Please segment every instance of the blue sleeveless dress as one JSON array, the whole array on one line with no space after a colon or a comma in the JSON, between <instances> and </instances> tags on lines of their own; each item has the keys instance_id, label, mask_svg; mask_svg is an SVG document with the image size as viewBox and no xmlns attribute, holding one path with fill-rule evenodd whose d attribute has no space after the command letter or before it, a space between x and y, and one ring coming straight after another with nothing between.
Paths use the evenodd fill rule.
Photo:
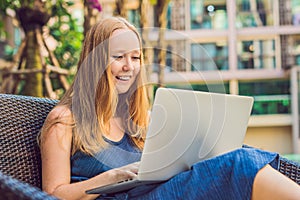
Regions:
<instances>
[{"instance_id":1,"label":"blue sleeveless dress","mask_svg":"<svg viewBox=\"0 0 300 200\"><path fill-rule=\"evenodd\" d=\"M239 199L251 199L252 187L255 176L260 169L269 163L274 169L278 169L278 154L253 148L244 147L222 155L206 160L197 163L192 166L191 170L178 174L166 182L159 184L155 184L137 187L128 191L110 195L101 195L96 199L143 199L147 200L192 199L228 200ZM110 141L106 139L110 146L93 157L77 151L71 158L71 178L72 182L86 180L103 172L113 168L122 166L134 162L139 161L141 157L141 153L138 149L134 147L128 135L126 133L123 138L118 142Z\"/></svg>"}]
</instances>

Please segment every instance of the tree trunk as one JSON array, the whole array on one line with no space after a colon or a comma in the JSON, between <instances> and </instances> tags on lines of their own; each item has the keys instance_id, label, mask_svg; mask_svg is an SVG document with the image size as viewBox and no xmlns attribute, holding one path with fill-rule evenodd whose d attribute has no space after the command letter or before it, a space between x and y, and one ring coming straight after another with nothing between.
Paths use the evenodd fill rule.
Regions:
<instances>
[{"instance_id":1,"label":"tree trunk","mask_svg":"<svg viewBox=\"0 0 300 200\"><path fill-rule=\"evenodd\" d=\"M126 19L127 19L127 10L125 6L127 1L125 0L116 0L116 9L114 15L116 16L120 16Z\"/></svg>"},{"instance_id":2,"label":"tree trunk","mask_svg":"<svg viewBox=\"0 0 300 200\"><path fill-rule=\"evenodd\" d=\"M50 18L49 14L45 11L42 11L42 8L38 9L34 9L26 7L24 7L17 10L17 15L21 25L25 33L25 37L26 45L23 52L25 63L25 69L29 69L42 70L43 69L42 58L39 45L37 39L36 31L37 29L41 31L43 26L47 23ZM25 79L24 77L25 82L24 86L20 94L32 96L43 97L43 76L42 72L35 72L33 73L25 74Z\"/></svg>"},{"instance_id":3,"label":"tree trunk","mask_svg":"<svg viewBox=\"0 0 300 200\"><path fill-rule=\"evenodd\" d=\"M141 0L140 2L140 6L139 11L140 9L141 23L141 33L143 45L144 62L146 67L148 81L149 80L152 73L153 54L153 46L152 48L149 39L149 25L148 16L147 14L150 6L149 1L150 0Z\"/></svg>"},{"instance_id":4,"label":"tree trunk","mask_svg":"<svg viewBox=\"0 0 300 200\"><path fill-rule=\"evenodd\" d=\"M39 43L38 42L36 33L36 29L42 30L42 27L47 23L50 18L49 14L45 11L37 9L27 8L29 7L24 7L17 10L17 15L21 25L25 33L25 37L27 42L24 51L25 69L33 69L42 70L43 68L42 60ZM43 97L43 76L42 72L37 72L33 73L26 74L24 79L25 83L21 94L26 95L32 96Z\"/></svg>"},{"instance_id":5,"label":"tree trunk","mask_svg":"<svg viewBox=\"0 0 300 200\"><path fill-rule=\"evenodd\" d=\"M89 2L88 4L87 0L84 0L84 21L83 25L84 29L84 37L92 25L92 19L91 21L92 13L92 9L90 5L89 7Z\"/></svg>"},{"instance_id":6,"label":"tree trunk","mask_svg":"<svg viewBox=\"0 0 300 200\"><path fill-rule=\"evenodd\" d=\"M153 62L153 50L154 50L149 40L149 27L148 14L150 5L149 0L140 0L140 5L139 10L141 18L140 20L141 22L141 35L143 44L144 64L146 68L146 73L148 82L149 81L151 81L152 68ZM154 97L153 88L153 86L149 86L148 89L149 87L148 93L150 98L151 98L152 101Z\"/></svg>"},{"instance_id":7,"label":"tree trunk","mask_svg":"<svg viewBox=\"0 0 300 200\"><path fill-rule=\"evenodd\" d=\"M159 65L158 78L158 87L162 87L164 84L164 71L166 63L165 61L166 59L166 45L164 37L167 24L167 11L168 5L170 0L160 0L162 1L157 1L157 5L158 23L159 28L158 45L157 44L158 52L158 61Z\"/></svg>"},{"instance_id":8,"label":"tree trunk","mask_svg":"<svg viewBox=\"0 0 300 200\"><path fill-rule=\"evenodd\" d=\"M98 20L100 11L96 11L88 0L84 0L84 26L84 37L88 31L97 21Z\"/></svg>"},{"instance_id":9,"label":"tree trunk","mask_svg":"<svg viewBox=\"0 0 300 200\"><path fill-rule=\"evenodd\" d=\"M40 49L39 45L37 41L36 35L34 30L27 32L26 36L27 38L27 44L25 50L26 61L25 68L28 69L34 69L41 70L43 69L41 57L40 53ZM43 75L40 71L35 73L30 73L25 75L25 84L23 89L20 94L32 96L43 97Z\"/></svg>"}]
</instances>

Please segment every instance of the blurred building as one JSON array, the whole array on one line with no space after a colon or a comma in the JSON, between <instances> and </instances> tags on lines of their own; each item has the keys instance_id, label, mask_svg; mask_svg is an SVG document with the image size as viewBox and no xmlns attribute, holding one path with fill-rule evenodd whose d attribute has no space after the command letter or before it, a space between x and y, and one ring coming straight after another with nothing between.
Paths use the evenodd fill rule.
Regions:
<instances>
[{"instance_id":1,"label":"blurred building","mask_svg":"<svg viewBox=\"0 0 300 200\"><path fill-rule=\"evenodd\" d=\"M299 88L300 44L300 1L294 0L171 0L168 7L167 28L177 31L166 30L165 37L167 53L164 82L167 86L217 92L225 91L225 93L253 96L255 100L246 136L245 143L254 146L264 149L279 152L283 154L300 153L299 132ZM150 26L157 26L156 1L150 1L153 5L149 11ZM128 10L128 18L139 27L139 22L136 15L137 7ZM154 29L150 34L150 39L154 46L157 39L157 33ZM154 63L152 80L157 81L158 66ZM154 61L157 61L157 54L154 52Z\"/></svg>"}]
</instances>

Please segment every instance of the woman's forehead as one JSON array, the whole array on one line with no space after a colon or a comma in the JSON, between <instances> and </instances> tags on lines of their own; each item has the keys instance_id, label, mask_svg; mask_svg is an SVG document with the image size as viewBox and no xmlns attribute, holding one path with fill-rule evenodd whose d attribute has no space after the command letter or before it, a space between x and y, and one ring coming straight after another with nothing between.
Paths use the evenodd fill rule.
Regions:
<instances>
[{"instance_id":1,"label":"woman's forehead","mask_svg":"<svg viewBox=\"0 0 300 200\"><path fill-rule=\"evenodd\" d=\"M112 34L109 40L110 42L110 52L113 53L123 53L135 51L140 51L140 45L139 40L136 34L136 33L131 30L127 29L116 29Z\"/></svg>"}]
</instances>

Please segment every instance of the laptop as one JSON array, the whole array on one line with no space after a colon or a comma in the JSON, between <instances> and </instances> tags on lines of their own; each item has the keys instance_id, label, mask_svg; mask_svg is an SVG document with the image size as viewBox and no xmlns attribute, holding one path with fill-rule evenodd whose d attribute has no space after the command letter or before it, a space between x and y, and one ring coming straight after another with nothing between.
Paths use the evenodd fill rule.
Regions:
<instances>
[{"instance_id":1,"label":"laptop","mask_svg":"<svg viewBox=\"0 0 300 200\"><path fill-rule=\"evenodd\" d=\"M117 183L94 188L86 191L89 194L110 194L125 191L144 184L149 184L162 182L166 181L179 173L190 169L192 165L200 161L214 157L241 147L243 143L253 103L253 97L187 90L167 88L159 88L156 93L150 117L150 121L138 172L137 178L132 180L127 180Z\"/></svg>"}]
</instances>

